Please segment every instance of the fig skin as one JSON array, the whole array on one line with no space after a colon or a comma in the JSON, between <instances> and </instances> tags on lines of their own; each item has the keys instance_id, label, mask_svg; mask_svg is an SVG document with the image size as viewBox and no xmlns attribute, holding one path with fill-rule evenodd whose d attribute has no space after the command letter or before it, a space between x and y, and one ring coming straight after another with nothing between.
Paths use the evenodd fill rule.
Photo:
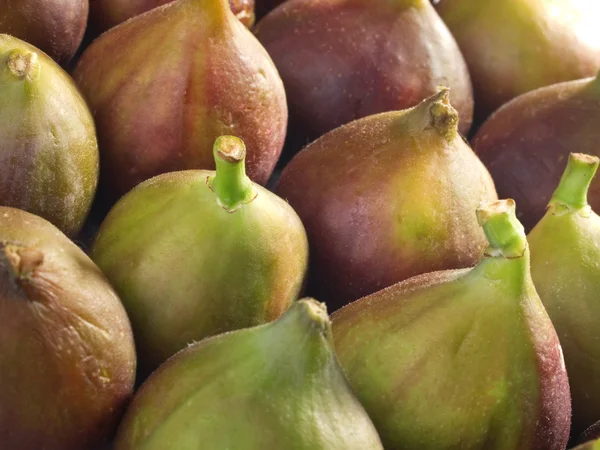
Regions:
<instances>
[{"instance_id":1,"label":"fig skin","mask_svg":"<svg viewBox=\"0 0 600 450\"><path fill-rule=\"evenodd\" d=\"M16 38L0 34L0 96L2 100L0 111L0 122L3 126L0 132L0 205L22 209L47 219L67 234L72 236L79 232L90 210L97 186L99 173L99 155L93 118L84 100L69 75L40 50Z\"/></svg>"},{"instance_id":2,"label":"fig skin","mask_svg":"<svg viewBox=\"0 0 600 450\"><path fill-rule=\"evenodd\" d=\"M326 301L332 309L415 275L437 270L467 267L477 263L487 242L474 214L476 208L481 202L497 199L493 183L486 169L457 132L457 113L448 102L448 91L444 90L414 108L404 111L385 113L358 120L328 133L297 154L283 172L276 187L276 193L287 200L302 219L309 238L311 257L308 293Z\"/></svg>"},{"instance_id":3,"label":"fig skin","mask_svg":"<svg viewBox=\"0 0 600 450\"><path fill-rule=\"evenodd\" d=\"M244 145L235 137L222 137L215 142L215 156L218 162L217 171L184 171L160 175L140 185L120 200L102 224L92 250L92 257L113 284L128 311L136 338L141 375L145 375L189 343L223 332L256 325L273 320L283 313L298 296L307 270L308 246L306 235L300 219L286 202L248 179L243 172L243 154L237 153L240 160L229 162L218 152L226 148L242 150Z\"/></svg>"},{"instance_id":4,"label":"fig skin","mask_svg":"<svg viewBox=\"0 0 600 450\"><path fill-rule=\"evenodd\" d=\"M473 85L476 108L476 122L480 123L495 110L512 99L534 89L566 81L592 76L600 69L600 29L598 25L599 18L596 0L579 1L565 0L552 1L522 0L485 1L477 0L436 0L436 9L456 39L468 66Z\"/></svg>"},{"instance_id":5,"label":"fig skin","mask_svg":"<svg viewBox=\"0 0 600 450\"><path fill-rule=\"evenodd\" d=\"M281 152L287 127L287 104L282 82L268 54L250 32L235 18L225 0L180 0L152 10L104 33L84 53L73 74L94 114L98 131L102 165L101 184L109 197L117 198L141 182L161 173L189 169L213 169L212 144L217 137L224 134L234 134L243 138L248 148L248 173L253 180L263 185L268 181Z\"/></svg>"},{"instance_id":6,"label":"fig skin","mask_svg":"<svg viewBox=\"0 0 600 450\"><path fill-rule=\"evenodd\" d=\"M89 6L89 0L1 0L0 5L0 33L5 33L21 39L42 50L61 65L66 65L74 55L82 42L87 23Z\"/></svg>"},{"instance_id":7,"label":"fig skin","mask_svg":"<svg viewBox=\"0 0 600 450\"><path fill-rule=\"evenodd\" d=\"M133 393L136 361L133 337L127 316L116 294L100 271L83 252L55 227L43 219L23 211L0 206L0 308L2 312L0 331L0 440L3 448L14 450L91 450L103 445L112 436L123 409Z\"/></svg>"},{"instance_id":8,"label":"fig skin","mask_svg":"<svg viewBox=\"0 0 600 450\"><path fill-rule=\"evenodd\" d=\"M600 450L600 439L599 439L595 441L591 441L576 447L572 450Z\"/></svg>"},{"instance_id":9,"label":"fig skin","mask_svg":"<svg viewBox=\"0 0 600 450\"><path fill-rule=\"evenodd\" d=\"M172 2L174 0L90 0L90 21L91 25L96 32L103 32L131 18L144 13L152 9ZM254 7L254 0L229 0L230 7L236 16L246 27L251 28L254 23L255 18Z\"/></svg>"},{"instance_id":10,"label":"fig skin","mask_svg":"<svg viewBox=\"0 0 600 450\"><path fill-rule=\"evenodd\" d=\"M514 202L508 200L485 205L478 211L478 216L490 240L485 259L475 268L436 272L418 276L363 298L332 314L333 330L336 352L354 391L372 419L387 450L419 449L426 450L564 450L569 436L570 405L569 386L560 345L552 324L535 290L529 271L529 252L523 228L514 216Z\"/></svg>"},{"instance_id":11,"label":"fig skin","mask_svg":"<svg viewBox=\"0 0 600 450\"><path fill-rule=\"evenodd\" d=\"M452 87L451 99L460 116L460 132L466 135L470 128L473 110L472 88L466 65L456 43L428 0L407 0L392 2L385 0L288 0L260 21L256 29L256 35L272 57L284 82L290 107L290 127L303 132L311 140L335 128L359 118L383 112L409 108L437 92L438 85Z\"/></svg>"},{"instance_id":12,"label":"fig skin","mask_svg":"<svg viewBox=\"0 0 600 450\"><path fill-rule=\"evenodd\" d=\"M236 449L241 450L384 450L371 421L353 394L335 356L331 334L331 325L324 305L308 298L297 302L278 320L270 324L228 333L202 341L180 352L157 370L142 387L134 399L119 430L115 450L162 450L168 448L187 450L203 449L208 450Z\"/></svg>"},{"instance_id":13,"label":"fig skin","mask_svg":"<svg viewBox=\"0 0 600 450\"><path fill-rule=\"evenodd\" d=\"M499 109L484 123L472 141L473 147L490 172L495 182L499 195L514 198L518 206L518 216L528 231L544 216L547 205L559 181L569 154L573 149L586 154L599 155L600 130L596 125L600 120L600 78L590 78L544 87L520 96ZM590 192L590 205L600 211L600 178L593 182Z\"/></svg>"},{"instance_id":14,"label":"fig skin","mask_svg":"<svg viewBox=\"0 0 600 450\"><path fill-rule=\"evenodd\" d=\"M544 305L557 331L563 350L570 381L573 405L572 432L576 437L600 418L600 330L598 326L600 319L600 269L598 265L600 258L600 217L593 212L587 203L587 189L597 169L599 161L596 156L572 154L562 179L550 203L548 211L528 236L532 255L531 263L533 280Z\"/></svg>"}]
</instances>

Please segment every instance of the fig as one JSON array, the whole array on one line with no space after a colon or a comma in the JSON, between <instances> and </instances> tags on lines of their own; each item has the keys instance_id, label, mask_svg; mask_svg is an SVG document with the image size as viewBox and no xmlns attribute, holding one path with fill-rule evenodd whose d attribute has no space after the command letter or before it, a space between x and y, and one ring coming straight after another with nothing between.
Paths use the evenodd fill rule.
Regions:
<instances>
[{"instance_id":1,"label":"fig","mask_svg":"<svg viewBox=\"0 0 600 450\"><path fill-rule=\"evenodd\" d=\"M587 202L587 191L600 161L598 157L582 154L571 154L564 174L549 204L548 212L528 236L532 255L531 262L532 277L541 299L555 327L562 346L570 382L573 408L572 431L575 435L582 433L585 429L600 419L600 330L597 325L600 320L600 234L600 217L593 212Z\"/></svg>"},{"instance_id":2,"label":"fig","mask_svg":"<svg viewBox=\"0 0 600 450\"><path fill-rule=\"evenodd\" d=\"M101 272L83 252L55 227L40 217L14 208L0 207L0 379L0 442L5 450L88 450L100 448L113 434L123 409L133 393L136 361L133 337L128 319L118 297Z\"/></svg>"},{"instance_id":3,"label":"fig","mask_svg":"<svg viewBox=\"0 0 600 450\"><path fill-rule=\"evenodd\" d=\"M285 85L290 107L290 128L303 131L310 140L353 120L382 112L405 109L436 93L440 84L452 87L452 101L461 117L460 132L467 134L471 123L473 108L472 89L466 65L456 43L428 0L405 0L401 1L377 0L291 0L285 2L259 22L255 33L274 60Z\"/></svg>"},{"instance_id":4,"label":"fig","mask_svg":"<svg viewBox=\"0 0 600 450\"><path fill-rule=\"evenodd\" d=\"M172 2L174 0L90 0L90 23L96 32L103 32L135 16L139 15L152 9ZM254 12L254 0L229 0L231 10L242 23L249 28L254 24L255 17Z\"/></svg>"},{"instance_id":5,"label":"fig","mask_svg":"<svg viewBox=\"0 0 600 450\"><path fill-rule=\"evenodd\" d=\"M154 9L104 33L84 52L73 74L93 112L98 131L102 165L101 184L107 196L118 197L141 182L158 174L187 169L213 169L212 144L219 135L232 134L242 137L248 148L248 172L253 181L263 184L267 182L281 152L287 127L287 104L282 82L268 54L250 32L233 15L226 0L180 0Z\"/></svg>"},{"instance_id":6,"label":"fig","mask_svg":"<svg viewBox=\"0 0 600 450\"><path fill-rule=\"evenodd\" d=\"M199 342L172 357L149 378L135 397L119 430L115 450L162 450L168 448L180 450L194 450L200 448L208 450L234 449L239 450L384 450L369 417L354 396L338 363L333 348L330 323L325 306L311 299L297 301L282 317L272 323L228 333Z\"/></svg>"},{"instance_id":7,"label":"fig","mask_svg":"<svg viewBox=\"0 0 600 450\"><path fill-rule=\"evenodd\" d=\"M270 11L274 9L285 0L256 0L256 6L255 6L257 18L261 18L265 15Z\"/></svg>"},{"instance_id":8,"label":"fig","mask_svg":"<svg viewBox=\"0 0 600 450\"><path fill-rule=\"evenodd\" d=\"M89 0L1 0L0 5L0 33L5 33L23 40L41 49L57 62L63 65L67 64L75 54L82 42L87 23L89 6Z\"/></svg>"},{"instance_id":9,"label":"fig","mask_svg":"<svg viewBox=\"0 0 600 450\"><path fill-rule=\"evenodd\" d=\"M473 147L491 173L495 181L499 195L514 198L518 206L518 217L529 231L544 216L546 207L561 176L569 153L574 149L587 154L600 155L600 150L597 144L600 139L600 129L595 125L600 119L600 77L596 77L557 84L532 91L517 98L502 107L485 122L472 141ZM600 179L591 184L590 200L592 207L600 210Z\"/></svg>"},{"instance_id":10,"label":"fig","mask_svg":"<svg viewBox=\"0 0 600 450\"><path fill-rule=\"evenodd\" d=\"M599 439L595 441L590 441L575 448L574 450L600 450L600 439Z\"/></svg>"},{"instance_id":11,"label":"fig","mask_svg":"<svg viewBox=\"0 0 600 450\"><path fill-rule=\"evenodd\" d=\"M445 89L411 109L374 115L343 126L325 135L298 153L284 170L275 191L288 201L300 216L307 230L311 251L311 266L308 290L316 297L325 300L330 307L337 307L417 274L438 270L471 266L479 260L487 242L473 212L481 202L497 199L493 183L487 171L458 133L457 127L458 115L447 99L449 90Z\"/></svg>"},{"instance_id":12,"label":"fig","mask_svg":"<svg viewBox=\"0 0 600 450\"><path fill-rule=\"evenodd\" d=\"M103 222L92 250L92 257L116 288L129 314L137 341L140 369L144 374L190 343L215 334L256 325L275 319L283 313L298 296L307 270L308 246L306 235L300 219L287 203L262 187L250 181L244 170L245 147L241 140L232 136L222 136L213 145L217 171L194 170L163 174L141 184L121 199Z\"/></svg>"},{"instance_id":13,"label":"fig","mask_svg":"<svg viewBox=\"0 0 600 450\"><path fill-rule=\"evenodd\" d=\"M424 450L564 450L568 441L571 409L568 381L559 340L531 279L529 255L524 229L515 216L514 200L504 200L483 204L476 213L489 241L484 259L474 268L443 271L420 275L363 298L332 314L335 349L355 393L372 419L387 450L415 449Z\"/></svg>"},{"instance_id":14,"label":"fig","mask_svg":"<svg viewBox=\"0 0 600 450\"><path fill-rule=\"evenodd\" d=\"M0 205L23 209L47 219L68 235L74 235L80 230L90 209L97 188L99 167L99 155L93 118L84 100L70 77L52 60L38 49L16 38L0 34L0 124L0 199Z\"/></svg>"},{"instance_id":15,"label":"fig","mask_svg":"<svg viewBox=\"0 0 600 450\"><path fill-rule=\"evenodd\" d=\"M456 39L468 66L473 85L476 108L476 122L480 123L495 110L512 99L534 89L562 82L593 76L600 68L600 29L597 24L600 18L597 0L556 0L552 1L524 0L483 1L478 0L434 0L438 12Z\"/></svg>"},{"instance_id":16,"label":"fig","mask_svg":"<svg viewBox=\"0 0 600 450\"><path fill-rule=\"evenodd\" d=\"M586 442L598 439L600 443L600 421L598 422L597 422L586 430L580 437L579 442L582 443L586 443Z\"/></svg>"}]
</instances>

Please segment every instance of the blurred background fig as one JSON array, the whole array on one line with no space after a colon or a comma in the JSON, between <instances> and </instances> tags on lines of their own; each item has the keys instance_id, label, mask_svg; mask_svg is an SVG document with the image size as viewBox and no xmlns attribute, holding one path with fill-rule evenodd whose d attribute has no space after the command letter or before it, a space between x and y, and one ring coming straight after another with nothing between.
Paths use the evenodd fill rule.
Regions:
<instances>
[{"instance_id":1,"label":"blurred background fig","mask_svg":"<svg viewBox=\"0 0 600 450\"><path fill-rule=\"evenodd\" d=\"M449 90L445 89L411 109L375 115L355 121L326 134L297 154L283 172L275 190L297 211L306 228L311 249L309 293L327 302L332 309L420 273L471 266L479 260L487 242L473 212L480 203L497 199L493 183L486 169L459 134L457 128L458 114L448 101Z\"/></svg>"},{"instance_id":2,"label":"blurred background fig","mask_svg":"<svg viewBox=\"0 0 600 450\"><path fill-rule=\"evenodd\" d=\"M241 139L225 135L214 143L217 171L184 171L160 175L142 184L121 199L103 222L92 250L92 257L116 288L130 316L137 343L140 369L143 376L190 343L215 334L256 325L275 319L285 311L298 296L307 270L308 246L306 235L300 219L285 201L251 181L244 173L245 148Z\"/></svg>"},{"instance_id":3,"label":"blurred background fig","mask_svg":"<svg viewBox=\"0 0 600 450\"><path fill-rule=\"evenodd\" d=\"M591 441L598 440L598 445L599 443L598 449L593 448L596 450L600 449L600 420L586 430L579 438L578 442L582 444Z\"/></svg>"},{"instance_id":4,"label":"blurred background fig","mask_svg":"<svg viewBox=\"0 0 600 450\"><path fill-rule=\"evenodd\" d=\"M518 97L495 112L482 126L472 141L474 150L486 165L494 179L499 195L513 198L517 202L518 216L528 231L542 218L552 194L560 179L569 154L574 149L585 154L600 155L600 129L597 125L600 121L600 77L562 83L538 89ZM589 195L593 209L600 210L600 179L593 181Z\"/></svg>"},{"instance_id":5,"label":"blurred background fig","mask_svg":"<svg viewBox=\"0 0 600 450\"><path fill-rule=\"evenodd\" d=\"M269 324L224 334L193 345L170 359L149 378L135 397L120 428L115 450L195 450L200 447L206 450L234 449L239 450L383 450L378 435L365 411L353 394L335 356L331 334L331 325L324 305L309 298L297 302L278 320Z\"/></svg>"},{"instance_id":6,"label":"blurred background fig","mask_svg":"<svg viewBox=\"0 0 600 450\"><path fill-rule=\"evenodd\" d=\"M232 134L243 138L248 148L248 175L257 183L266 184L281 153L287 127L287 104L282 82L268 54L250 32L232 15L227 0L178 0L136 17L100 36L82 55L73 75L94 114L102 157L101 190L106 196L116 199L139 183L160 173L188 169L213 169L212 144L219 135Z\"/></svg>"},{"instance_id":7,"label":"blurred background fig","mask_svg":"<svg viewBox=\"0 0 600 450\"><path fill-rule=\"evenodd\" d=\"M8 34L21 39L41 49L61 65L67 64L74 55L82 42L87 23L89 6L89 0L1 0L0 5L0 33Z\"/></svg>"},{"instance_id":8,"label":"blurred background fig","mask_svg":"<svg viewBox=\"0 0 600 450\"><path fill-rule=\"evenodd\" d=\"M600 439L594 441L590 441L574 448L574 450L600 450Z\"/></svg>"},{"instance_id":9,"label":"blurred background fig","mask_svg":"<svg viewBox=\"0 0 600 450\"><path fill-rule=\"evenodd\" d=\"M0 143L0 205L22 209L47 219L68 235L75 235L81 228L91 207L98 183L99 155L93 118L84 100L69 75L40 50L16 38L6 35L0 35Z\"/></svg>"},{"instance_id":10,"label":"blurred background fig","mask_svg":"<svg viewBox=\"0 0 600 450\"><path fill-rule=\"evenodd\" d=\"M0 348L0 446L7 450L90 450L99 448L112 436L125 406L133 392L136 365L134 343L130 324L118 297L102 273L84 253L53 225L41 218L17 209L0 207Z\"/></svg>"},{"instance_id":11,"label":"blurred background fig","mask_svg":"<svg viewBox=\"0 0 600 450\"><path fill-rule=\"evenodd\" d=\"M90 25L96 33L101 33L135 16L139 15L152 9L172 2L172 0L90 0ZM230 6L233 12L243 24L249 28L254 24L255 17L254 8L254 0L229 0Z\"/></svg>"},{"instance_id":12,"label":"blurred background fig","mask_svg":"<svg viewBox=\"0 0 600 450\"><path fill-rule=\"evenodd\" d=\"M476 214L490 242L484 258L475 268L436 272L418 276L361 299L334 313L332 317L335 348L352 388L375 424L386 450L418 449L423 450L564 450L568 441L571 409L568 380L558 337L531 280L529 254L523 226L516 220L513 200L504 200L481 205Z\"/></svg>"},{"instance_id":13,"label":"blurred background fig","mask_svg":"<svg viewBox=\"0 0 600 450\"><path fill-rule=\"evenodd\" d=\"M573 407L572 432L576 437L600 418L600 320L600 218L587 204L587 190L597 170L599 162L599 157L581 154L571 154L563 176L550 202L548 211L528 236L531 250L531 268L533 280L542 301L555 327L562 346L571 388Z\"/></svg>"},{"instance_id":14,"label":"blurred background fig","mask_svg":"<svg viewBox=\"0 0 600 450\"><path fill-rule=\"evenodd\" d=\"M433 0L438 12L456 39L467 62L473 85L476 108L476 122L480 123L495 110L513 98L537 88L562 82L592 76L600 69L600 4L595 0L507 0L493 1L471 0Z\"/></svg>"},{"instance_id":15,"label":"blurred background fig","mask_svg":"<svg viewBox=\"0 0 600 450\"><path fill-rule=\"evenodd\" d=\"M466 65L456 43L428 0L408 0L392 2L385 0L288 0L259 22L256 31L257 36L272 57L284 82L290 107L290 127L304 139L312 139L353 120L381 112L405 109L436 93L438 86L444 85L452 88L451 99L460 116L460 131L466 135L470 127L473 109L472 89Z\"/></svg>"}]
</instances>

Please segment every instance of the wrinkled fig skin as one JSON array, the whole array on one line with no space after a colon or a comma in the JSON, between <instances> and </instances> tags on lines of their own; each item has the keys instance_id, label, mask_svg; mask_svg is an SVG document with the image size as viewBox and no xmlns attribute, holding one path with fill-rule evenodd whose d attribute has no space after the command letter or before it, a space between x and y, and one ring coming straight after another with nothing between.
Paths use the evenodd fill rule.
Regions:
<instances>
[{"instance_id":1,"label":"wrinkled fig skin","mask_svg":"<svg viewBox=\"0 0 600 450\"><path fill-rule=\"evenodd\" d=\"M579 439L579 443L585 443L593 440L600 439L600 421L590 427L581 435ZM600 444L598 448L599 450L600 448ZM598 449L593 449L596 450Z\"/></svg>"},{"instance_id":2,"label":"wrinkled fig skin","mask_svg":"<svg viewBox=\"0 0 600 450\"><path fill-rule=\"evenodd\" d=\"M528 237L532 253L532 274L535 285L560 339L570 380L573 403L573 417L572 434L577 436L600 418L600 329L598 325L600 320L600 217L584 204L575 205L569 195L563 200L555 194L546 215L531 232ZM598 160L585 155L571 156L565 176L569 178L572 186L578 183L582 193L586 189L597 167ZM564 192L568 179L564 178L556 193ZM578 162L572 158L582 158Z\"/></svg>"},{"instance_id":3,"label":"wrinkled fig skin","mask_svg":"<svg viewBox=\"0 0 600 450\"><path fill-rule=\"evenodd\" d=\"M103 32L135 16L139 15L152 9L172 2L172 0L90 0L90 23L96 32ZM243 24L249 28L254 24L255 17L254 12L254 0L229 0L230 6L235 15Z\"/></svg>"},{"instance_id":4,"label":"wrinkled fig skin","mask_svg":"<svg viewBox=\"0 0 600 450\"><path fill-rule=\"evenodd\" d=\"M211 171L184 171L159 176L140 185L119 201L103 223L92 251L93 258L116 288L130 316L137 341L140 370L143 376L190 343L218 333L256 325L273 320L283 313L298 296L307 270L308 246L306 235L300 219L287 203L260 186L253 184L246 202L230 210L226 209L211 184L215 173Z\"/></svg>"},{"instance_id":5,"label":"wrinkled fig skin","mask_svg":"<svg viewBox=\"0 0 600 450\"><path fill-rule=\"evenodd\" d=\"M274 323L221 335L198 343L177 354L155 372L136 395L119 430L115 450L196 450L200 448L207 450L383 450L379 437L363 408L353 395L334 354L330 323L324 305L306 298L294 303L287 313Z\"/></svg>"},{"instance_id":6,"label":"wrinkled fig skin","mask_svg":"<svg viewBox=\"0 0 600 450\"><path fill-rule=\"evenodd\" d=\"M84 53L73 75L94 113L98 132L103 168L101 185L115 197L122 195L139 183L158 174L177 170L214 168L211 145L220 134L234 134L243 138L248 148L248 173L253 180L261 184L267 183L282 149L287 125L287 104L282 82L269 56L252 34L233 16L225 0L181 0L152 10L104 33Z\"/></svg>"},{"instance_id":7,"label":"wrinkled fig skin","mask_svg":"<svg viewBox=\"0 0 600 450\"><path fill-rule=\"evenodd\" d=\"M431 273L415 277L352 303L332 315L334 337L336 352L354 391L376 426L386 450L564 450L569 436L570 405L569 386L559 343L554 329L534 288L529 272L529 252L523 249L511 256L488 256L475 268ZM521 227L520 242L525 243L525 237Z\"/></svg>"},{"instance_id":8,"label":"wrinkled fig skin","mask_svg":"<svg viewBox=\"0 0 600 450\"><path fill-rule=\"evenodd\" d=\"M427 0L405 0L392 2L387 0L289 0L267 15L257 26L256 34L273 59L285 84L290 107L290 126L305 131L312 139L353 120L382 112L409 108L436 92L439 85L451 86L451 99L461 118L460 131L467 135L472 120L473 102L471 85L465 62L452 36Z\"/></svg>"},{"instance_id":9,"label":"wrinkled fig skin","mask_svg":"<svg viewBox=\"0 0 600 450\"><path fill-rule=\"evenodd\" d=\"M0 128L0 205L22 209L43 217L69 235L75 235L81 228L91 207L98 181L99 163L98 145L92 116L84 100L71 79L59 66L41 51L18 39L5 35L0 35Z\"/></svg>"},{"instance_id":10,"label":"wrinkled fig skin","mask_svg":"<svg viewBox=\"0 0 600 450\"><path fill-rule=\"evenodd\" d=\"M0 33L5 33L21 39L41 49L56 61L63 65L69 62L77 50L82 41L87 22L89 5L88 0L1 0L0 5Z\"/></svg>"},{"instance_id":11,"label":"wrinkled fig skin","mask_svg":"<svg viewBox=\"0 0 600 450\"><path fill-rule=\"evenodd\" d=\"M130 324L119 300L105 278L89 258L57 229L41 218L17 209L0 207L0 309L2 313L0 331L0 436L1 448L9 450L95 450L111 437L124 407L132 394L135 375L135 353Z\"/></svg>"},{"instance_id":12,"label":"wrinkled fig skin","mask_svg":"<svg viewBox=\"0 0 600 450\"><path fill-rule=\"evenodd\" d=\"M471 266L479 260L486 243L485 237L477 223L474 211L481 202L497 199L492 180L484 167L456 131L456 112L447 102L447 92L443 92L406 111L384 113L359 120L330 132L301 151L284 170L276 188L277 194L289 201L306 226L311 248L311 273L309 279L309 293L323 300L333 309L409 277L430 271Z\"/></svg>"},{"instance_id":13,"label":"wrinkled fig skin","mask_svg":"<svg viewBox=\"0 0 600 450\"><path fill-rule=\"evenodd\" d=\"M600 18L597 0L556 0L552 1L524 0L485 1L479 0L438 0L437 10L456 39L469 67L477 107L476 120L480 123L495 110L512 99L531 90L557 83L592 76L600 69L600 28L598 24Z\"/></svg>"},{"instance_id":14,"label":"wrinkled fig skin","mask_svg":"<svg viewBox=\"0 0 600 450\"><path fill-rule=\"evenodd\" d=\"M480 129L472 142L474 149L491 173L500 196L512 197L517 203L518 217L529 231L544 215L546 207L561 176L570 151L576 151L600 156L600 129L597 125L600 121L600 79L590 78L541 88L518 97L495 112ZM600 210L600 178L593 182L589 195L590 205L596 210Z\"/></svg>"}]
</instances>

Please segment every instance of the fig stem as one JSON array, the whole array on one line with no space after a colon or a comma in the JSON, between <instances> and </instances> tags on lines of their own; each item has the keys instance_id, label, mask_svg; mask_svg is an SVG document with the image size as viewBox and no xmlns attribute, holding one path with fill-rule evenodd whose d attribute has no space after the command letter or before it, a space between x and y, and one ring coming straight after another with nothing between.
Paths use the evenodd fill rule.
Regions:
<instances>
[{"instance_id":1,"label":"fig stem","mask_svg":"<svg viewBox=\"0 0 600 450\"><path fill-rule=\"evenodd\" d=\"M527 242L524 228L517 218L516 213L515 202L511 199L483 203L477 210L477 218L479 223L482 227L490 245L485 251L485 255L491 257L518 258L524 255L527 248Z\"/></svg>"},{"instance_id":2,"label":"fig stem","mask_svg":"<svg viewBox=\"0 0 600 450\"><path fill-rule=\"evenodd\" d=\"M282 317L281 323L286 329L290 329L289 322L300 324L303 330L313 330L329 338L331 334L331 323L327 311L326 305L317 301L312 298L303 298L293 303L286 313Z\"/></svg>"},{"instance_id":3,"label":"fig stem","mask_svg":"<svg viewBox=\"0 0 600 450\"><path fill-rule=\"evenodd\" d=\"M210 184L211 189L215 192L219 204L229 212L233 212L238 209L244 204L251 202L257 195L256 191L252 182L246 175L245 166L246 147L243 141L239 138L232 136L221 136L214 142L213 152L216 165L216 172Z\"/></svg>"},{"instance_id":4,"label":"fig stem","mask_svg":"<svg viewBox=\"0 0 600 450\"><path fill-rule=\"evenodd\" d=\"M589 187L597 171L600 161L599 157L578 153L570 153L568 163L557 188L551 198L550 205L560 205L572 210L577 210L588 206L587 196Z\"/></svg>"},{"instance_id":5,"label":"fig stem","mask_svg":"<svg viewBox=\"0 0 600 450\"><path fill-rule=\"evenodd\" d=\"M11 75L19 80L26 80L24 79L32 80L36 79L39 74L40 66L37 54L34 52L18 50L13 50L8 56L6 64Z\"/></svg>"}]
</instances>

